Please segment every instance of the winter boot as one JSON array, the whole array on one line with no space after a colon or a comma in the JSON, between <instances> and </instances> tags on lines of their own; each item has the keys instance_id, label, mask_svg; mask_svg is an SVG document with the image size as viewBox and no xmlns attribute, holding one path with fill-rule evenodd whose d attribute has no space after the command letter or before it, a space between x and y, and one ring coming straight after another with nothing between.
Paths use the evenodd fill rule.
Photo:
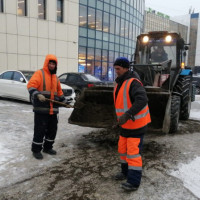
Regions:
<instances>
[{"instance_id":1,"label":"winter boot","mask_svg":"<svg viewBox=\"0 0 200 200\"><path fill-rule=\"evenodd\" d=\"M46 149L48 150L44 149L43 148L43 152L51 155L56 155L57 153L55 150L51 149Z\"/></svg>"},{"instance_id":2,"label":"winter boot","mask_svg":"<svg viewBox=\"0 0 200 200\"><path fill-rule=\"evenodd\" d=\"M125 191L136 191L139 187L140 186L136 186L131 184L127 182L126 183L122 183L121 186Z\"/></svg>"},{"instance_id":3,"label":"winter boot","mask_svg":"<svg viewBox=\"0 0 200 200\"><path fill-rule=\"evenodd\" d=\"M127 177L124 173L120 172L118 172L114 177L115 180L125 180Z\"/></svg>"},{"instance_id":4,"label":"winter boot","mask_svg":"<svg viewBox=\"0 0 200 200\"><path fill-rule=\"evenodd\" d=\"M37 159L43 159L43 154L42 156L41 152L33 152L33 156Z\"/></svg>"}]
</instances>

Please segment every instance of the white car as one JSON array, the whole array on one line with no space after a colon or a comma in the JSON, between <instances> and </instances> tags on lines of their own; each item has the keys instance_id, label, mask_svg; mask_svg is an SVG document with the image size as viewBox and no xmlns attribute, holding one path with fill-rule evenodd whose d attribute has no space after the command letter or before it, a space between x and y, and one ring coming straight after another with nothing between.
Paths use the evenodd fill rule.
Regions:
<instances>
[{"instance_id":1,"label":"white car","mask_svg":"<svg viewBox=\"0 0 200 200\"><path fill-rule=\"evenodd\" d=\"M0 97L13 99L20 100L28 102L31 102L30 96L28 91L27 88L27 84L30 79L34 73L34 71L18 70L9 70L2 72L0 75ZM74 102L75 100L75 93L73 88L67 85L63 84L61 84L61 87L63 91L65 98L68 99L69 103Z\"/></svg>"}]
</instances>

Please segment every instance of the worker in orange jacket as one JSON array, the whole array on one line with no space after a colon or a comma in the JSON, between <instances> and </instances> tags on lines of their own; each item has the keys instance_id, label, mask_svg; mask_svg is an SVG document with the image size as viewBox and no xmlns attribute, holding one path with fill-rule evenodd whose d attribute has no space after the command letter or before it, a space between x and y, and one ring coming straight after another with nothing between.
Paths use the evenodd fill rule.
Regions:
<instances>
[{"instance_id":1,"label":"worker in orange jacket","mask_svg":"<svg viewBox=\"0 0 200 200\"><path fill-rule=\"evenodd\" d=\"M57 130L57 126L58 120L57 115L59 111L57 105L53 103L45 100L46 98L59 101L64 103L68 103L64 96L61 87L60 82L56 75L57 67L57 63L58 65L57 59L55 55L47 55L44 63L43 68L35 72L31 78L27 86L29 92L32 100L33 105L34 119L34 134L32 144L32 148L33 156L37 159L43 159L43 155L41 153L42 148L44 150L42 151L51 155L55 155L57 152L53 148L53 144L56 136Z\"/></svg>"},{"instance_id":2,"label":"worker in orange jacket","mask_svg":"<svg viewBox=\"0 0 200 200\"><path fill-rule=\"evenodd\" d=\"M116 174L115 179L120 180L127 179L127 181L121 185L124 190L129 191L137 190L140 185L142 174L142 161L141 152L143 140L144 135L147 130L147 126L151 121L148 105L148 100L145 89L139 79L139 76L134 72L129 71L130 64L127 58L123 57L119 57L114 61L114 66L117 76L116 80L115 80L117 84L114 91L114 101L115 109L120 129L120 135L118 145L118 151L120 155L121 165L121 172Z\"/></svg>"}]
</instances>

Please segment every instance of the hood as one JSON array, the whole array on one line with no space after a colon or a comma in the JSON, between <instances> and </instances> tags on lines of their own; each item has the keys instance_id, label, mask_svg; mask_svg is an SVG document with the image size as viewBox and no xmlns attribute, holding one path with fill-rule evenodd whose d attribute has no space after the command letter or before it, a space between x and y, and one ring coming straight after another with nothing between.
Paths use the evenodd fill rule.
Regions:
<instances>
[{"instance_id":1,"label":"hood","mask_svg":"<svg viewBox=\"0 0 200 200\"><path fill-rule=\"evenodd\" d=\"M51 73L48 68L48 64L50 60L54 60L56 62L56 66L54 74L55 73L56 75L57 67L57 63L58 65L57 58L56 56L52 54L48 54L45 59L43 67L44 72L45 71L47 71Z\"/></svg>"}]
</instances>

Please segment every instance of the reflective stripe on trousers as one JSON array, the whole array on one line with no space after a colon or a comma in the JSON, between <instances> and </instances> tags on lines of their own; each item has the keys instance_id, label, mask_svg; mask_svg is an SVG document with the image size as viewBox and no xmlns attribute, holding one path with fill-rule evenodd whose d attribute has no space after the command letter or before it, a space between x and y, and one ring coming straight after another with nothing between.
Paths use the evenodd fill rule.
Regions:
<instances>
[{"instance_id":1,"label":"reflective stripe on trousers","mask_svg":"<svg viewBox=\"0 0 200 200\"><path fill-rule=\"evenodd\" d=\"M118 151L120 155L121 162L124 163L128 163L128 169L137 170L142 170L142 159L140 153L139 144L140 146L141 139L139 138L127 138L120 136L118 144Z\"/></svg>"}]
</instances>

